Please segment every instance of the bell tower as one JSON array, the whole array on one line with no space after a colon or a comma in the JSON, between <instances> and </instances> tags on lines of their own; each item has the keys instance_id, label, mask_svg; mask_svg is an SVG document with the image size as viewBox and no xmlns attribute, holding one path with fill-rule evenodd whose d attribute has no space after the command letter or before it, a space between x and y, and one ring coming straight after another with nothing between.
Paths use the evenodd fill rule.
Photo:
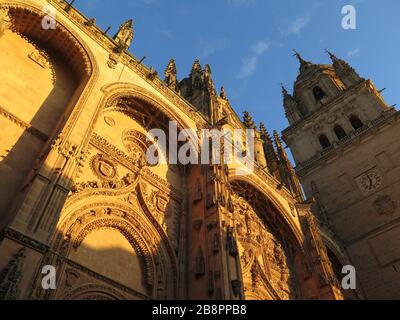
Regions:
<instances>
[{"instance_id":1,"label":"bell tower","mask_svg":"<svg viewBox=\"0 0 400 320\"><path fill-rule=\"evenodd\" d=\"M327 51L333 64L315 64L304 59L299 53L294 52L300 64L300 70L291 95L283 86L283 105L290 126L283 132L283 138L291 150L296 164L296 170L308 199L314 198L314 212L321 224L327 230L326 243L334 260L342 265L353 265L357 270L357 296L369 299L400 299L400 212L399 208L400 188L400 144L398 137L400 130L400 113L393 106L389 106L371 80L364 79L349 64L332 53Z\"/></svg>"}]
</instances>

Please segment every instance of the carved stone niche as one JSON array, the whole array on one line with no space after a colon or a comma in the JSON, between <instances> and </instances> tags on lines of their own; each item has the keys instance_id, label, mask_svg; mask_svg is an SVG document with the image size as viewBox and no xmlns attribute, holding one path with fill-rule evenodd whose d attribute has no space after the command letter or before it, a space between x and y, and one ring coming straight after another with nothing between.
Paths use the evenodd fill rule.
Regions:
<instances>
[{"instance_id":1,"label":"carved stone niche","mask_svg":"<svg viewBox=\"0 0 400 320\"><path fill-rule=\"evenodd\" d=\"M193 220L193 226L196 231L200 231L201 227L202 227L203 221L201 218L197 218Z\"/></svg>"},{"instance_id":2,"label":"carved stone niche","mask_svg":"<svg viewBox=\"0 0 400 320\"><path fill-rule=\"evenodd\" d=\"M390 215L394 214L395 210L397 209L397 205L395 201L388 195L379 195L373 204L375 209L379 215L385 216L386 215Z\"/></svg>"},{"instance_id":3,"label":"carved stone niche","mask_svg":"<svg viewBox=\"0 0 400 320\"><path fill-rule=\"evenodd\" d=\"M193 203L196 204L202 200L203 198L202 188L199 179L196 182L193 193Z\"/></svg>"},{"instance_id":4,"label":"carved stone niche","mask_svg":"<svg viewBox=\"0 0 400 320\"><path fill-rule=\"evenodd\" d=\"M197 254L195 258L195 263L194 274L196 278L199 278L204 276L205 274L205 261L203 251L201 247L199 247Z\"/></svg>"},{"instance_id":5,"label":"carved stone niche","mask_svg":"<svg viewBox=\"0 0 400 320\"><path fill-rule=\"evenodd\" d=\"M76 271L72 269L68 269L64 272L66 273L65 282L67 288L70 288L75 287L76 283L77 284L80 277L80 274Z\"/></svg>"},{"instance_id":6,"label":"carved stone niche","mask_svg":"<svg viewBox=\"0 0 400 320\"><path fill-rule=\"evenodd\" d=\"M231 281L232 289L233 293L235 297L238 297L240 295L242 288L242 284L240 280L233 280Z\"/></svg>"},{"instance_id":7,"label":"carved stone niche","mask_svg":"<svg viewBox=\"0 0 400 320\"><path fill-rule=\"evenodd\" d=\"M239 252L238 251L237 243L235 238L233 234L233 228L229 227L228 226L227 233L226 246L229 253L231 257L237 257Z\"/></svg>"}]
</instances>

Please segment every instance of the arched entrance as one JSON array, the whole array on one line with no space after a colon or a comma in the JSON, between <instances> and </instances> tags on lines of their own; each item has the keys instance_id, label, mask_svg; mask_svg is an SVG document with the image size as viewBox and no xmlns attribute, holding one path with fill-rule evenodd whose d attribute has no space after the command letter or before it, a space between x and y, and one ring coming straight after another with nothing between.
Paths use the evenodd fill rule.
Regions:
<instances>
[{"instance_id":1,"label":"arched entrance","mask_svg":"<svg viewBox=\"0 0 400 320\"><path fill-rule=\"evenodd\" d=\"M0 194L0 212L14 212L6 209L11 208L13 200L24 185L28 179L28 174L34 169L40 167L44 157L44 152L60 130L65 124L95 71L94 62L91 55L77 38L58 21L54 30L44 30L41 24L43 15L40 9L24 4L5 4L0 5L0 9L7 22L0 39L0 68L3 72L0 81L0 126L4 129L0 137L4 147L0 155L0 173L2 177L0 184L0 189L8 191ZM11 220L12 216L2 216L1 221L6 224Z\"/></svg>"},{"instance_id":2,"label":"arched entrance","mask_svg":"<svg viewBox=\"0 0 400 320\"><path fill-rule=\"evenodd\" d=\"M241 258L242 274L246 299L258 298L264 300L285 300L301 298L301 289L298 274L299 245L283 218L283 214L276 207L263 193L250 184L240 180L232 181L234 211L239 250Z\"/></svg>"}]
</instances>

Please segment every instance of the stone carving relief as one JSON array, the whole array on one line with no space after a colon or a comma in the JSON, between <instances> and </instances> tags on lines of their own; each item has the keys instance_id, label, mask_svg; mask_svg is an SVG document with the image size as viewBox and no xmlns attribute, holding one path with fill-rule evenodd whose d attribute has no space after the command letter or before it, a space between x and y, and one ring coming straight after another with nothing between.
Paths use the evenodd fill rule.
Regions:
<instances>
[{"instance_id":1,"label":"stone carving relief","mask_svg":"<svg viewBox=\"0 0 400 320\"><path fill-rule=\"evenodd\" d=\"M78 272L72 269L67 269L65 272L65 283L68 289L76 286L77 282L79 281L80 275Z\"/></svg>"},{"instance_id":2,"label":"stone carving relief","mask_svg":"<svg viewBox=\"0 0 400 320\"><path fill-rule=\"evenodd\" d=\"M373 204L376 211L379 215L390 215L394 214L395 210L397 209L397 205L395 201L388 195L381 195L376 198L376 199Z\"/></svg>"},{"instance_id":3,"label":"stone carving relief","mask_svg":"<svg viewBox=\"0 0 400 320\"><path fill-rule=\"evenodd\" d=\"M124 177L120 180L108 180L100 182L96 181L81 182L74 184L71 188L71 192L70 196L76 194L80 193L86 190L98 190L102 189L115 190L126 188L132 186L136 184L138 178L138 174L129 173Z\"/></svg>"},{"instance_id":4,"label":"stone carving relief","mask_svg":"<svg viewBox=\"0 0 400 320\"><path fill-rule=\"evenodd\" d=\"M238 242L244 282L245 294L256 294L261 297L267 298L275 294L280 299L291 299L295 297L295 275L291 272L290 265L290 260L280 236L268 223L265 219L261 218L260 216L248 201L235 193L232 197L233 204L235 209L234 213L236 222L236 229L238 236Z\"/></svg>"},{"instance_id":5,"label":"stone carving relief","mask_svg":"<svg viewBox=\"0 0 400 320\"><path fill-rule=\"evenodd\" d=\"M108 116L104 116L104 121L108 126L113 127L117 124L116 123L115 121L112 117Z\"/></svg>"},{"instance_id":6,"label":"stone carving relief","mask_svg":"<svg viewBox=\"0 0 400 320\"><path fill-rule=\"evenodd\" d=\"M134 130L125 130L122 136L122 140L127 151L130 157L136 162L142 165L150 165L146 158L146 154L148 149L152 144L149 140L148 142L146 135L138 131Z\"/></svg>"},{"instance_id":7,"label":"stone carving relief","mask_svg":"<svg viewBox=\"0 0 400 320\"><path fill-rule=\"evenodd\" d=\"M4 34L6 29L7 30L10 26L10 19L8 13L8 9L6 8L1 8L0 11L0 39Z\"/></svg>"},{"instance_id":8,"label":"stone carving relief","mask_svg":"<svg viewBox=\"0 0 400 320\"><path fill-rule=\"evenodd\" d=\"M178 224L180 213L179 204L174 201L169 195L149 185L142 183L140 186L140 192L147 207L150 213L151 213L162 228L167 236L172 246L177 250L178 242Z\"/></svg>"},{"instance_id":9,"label":"stone carving relief","mask_svg":"<svg viewBox=\"0 0 400 320\"><path fill-rule=\"evenodd\" d=\"M47 55L42 51L33 51L35 52L31 52L28 56L31 60L35 62L43 68L47 69L50 65L49 59Z\"/></svg>"},{"instance_id":10,"label":"stone carving relief","mask_svg":"<svg viewBox=\"0 0 400 320\"><path fill-rule=\"evenodd\" d=\"M111 158L104 154L96 154L91 160L91 161L90 165L92 170L96 176L97 177L102 180L116 180L118 177L117 169L116 164Z\"/></svg>"},{"instance_id":11,"label":"stone carving relief","mask_svg":"<svg viewBox=\"0 0 400 320\"><path fill-rule=\"evenodd\" d=\"M22 248L14 255L6 267L1 271L0 276L0 300L18 300L20 292L19 287L20 281L22 277L22 265L25 258L25 253L26 249Z\"/></svg>"}]
</instances>

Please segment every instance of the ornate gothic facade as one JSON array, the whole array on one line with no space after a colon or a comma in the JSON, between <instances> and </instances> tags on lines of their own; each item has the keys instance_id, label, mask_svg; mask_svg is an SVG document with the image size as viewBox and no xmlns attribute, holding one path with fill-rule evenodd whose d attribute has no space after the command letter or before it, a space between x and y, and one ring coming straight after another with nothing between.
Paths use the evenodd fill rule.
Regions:
<instances>
[{"instance_id":1,"label":"ornate gothic facade","mask_svg":"<svg viewBox=\"0 0 400 320\"><path fill-rule=\"evenodd\" d=\"M223 88L218 95L214 87L210 68L196 60L188 77L179 82L174 61L169 62L162 80L154 69L145 66L127 51L134 39L133 21L126 21L112 39L96 26L95 20L86 18L64 0L0 0L0 143L0 299L329 299L343 299L315 217L310 212L311 203L304 200L299 182L290 164L278 134L272 138L262 124L256 133L255 171L250 175L238 175L231 165L150 165L145 161L147 132L154 128L168 129L169 121L177 121L179 131L190 128L197 132L204 128L244 129L256 127L248 113L242 122L232 108ZM42 284L42 267L53 265L57 273L55 290L44 290ZM43 7L49 3L56 9L56 29L43 30Z\"/></svg>"}]
</instances>

